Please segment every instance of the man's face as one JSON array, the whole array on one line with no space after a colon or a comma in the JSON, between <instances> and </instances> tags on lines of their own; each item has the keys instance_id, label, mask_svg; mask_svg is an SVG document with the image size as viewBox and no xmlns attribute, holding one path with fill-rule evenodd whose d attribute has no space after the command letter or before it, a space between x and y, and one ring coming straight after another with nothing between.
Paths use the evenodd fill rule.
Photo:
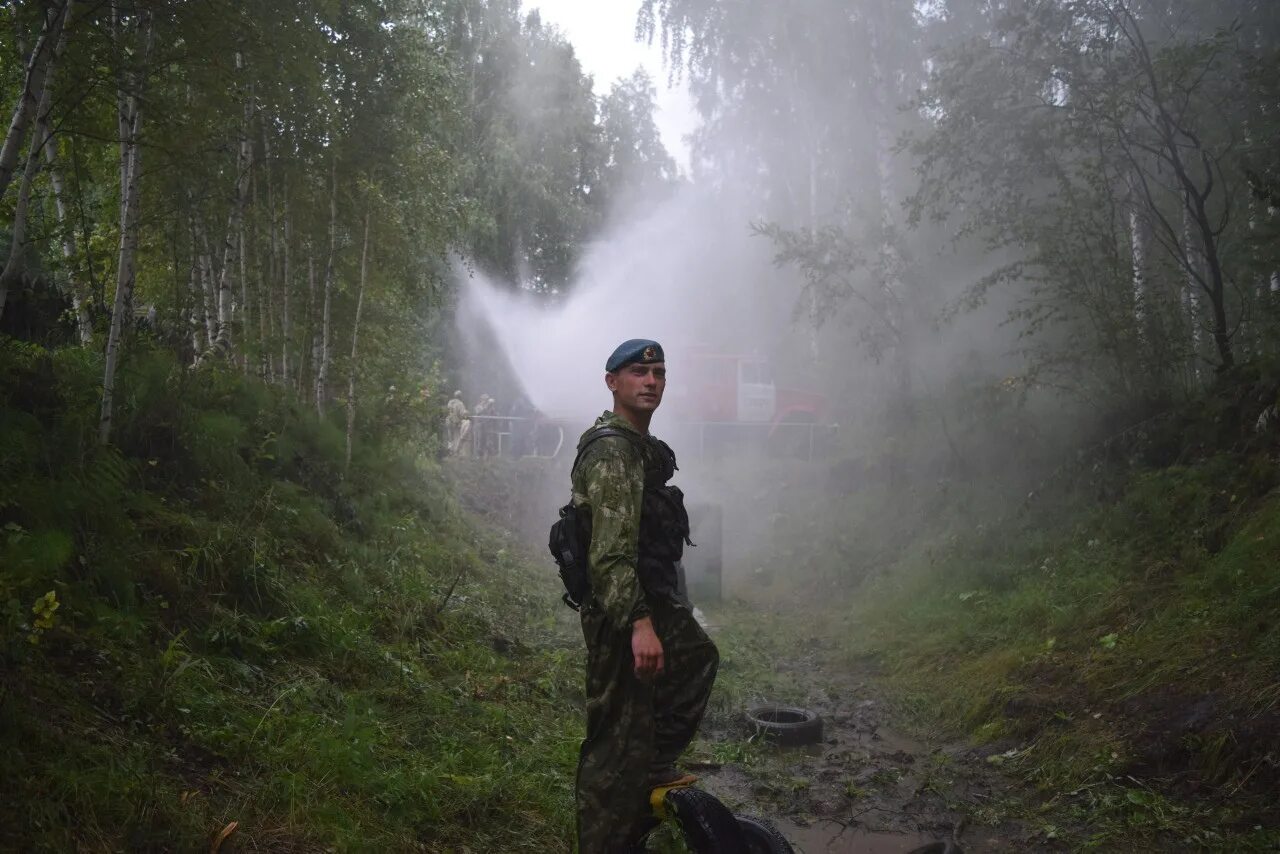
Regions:
<instances>
[{"instance_id":1,"label":"man's face","mask_svg":"<svg viewBox=\"0 0 1280 854\"><path fill-rule=\"evenodd\" d=\"M666 382L666 370L664 361L650 364L631 364L623 367L614 373L606 373L606 385L614 393L615 405L637 411L652 412L658 407L662 399Z\"/></svg>"}]
</instances>

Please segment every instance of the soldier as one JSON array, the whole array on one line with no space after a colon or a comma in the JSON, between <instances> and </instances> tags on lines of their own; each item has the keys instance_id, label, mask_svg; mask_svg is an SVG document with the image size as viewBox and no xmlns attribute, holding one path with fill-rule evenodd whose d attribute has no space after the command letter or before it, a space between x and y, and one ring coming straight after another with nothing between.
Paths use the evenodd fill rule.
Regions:
<instances>
[{"instance_id":1,"label":"soldier","mask_svg":"<svg viewBox=\"0 0 1280 854\"><path fill-rule=\"evenodd\" d=\"M676 468L672 451L647 431L667 384L664 354L658 342L635 338L620 345L607 360L605 381L614 403L581 438L579 458L572 472L573 501L589 543L587 551L591 590L579 612L587 648L587 734L580 751L576 787L578 841L580 854L611 854L636 850L653 824L647 798L653 788L692 783L696 778L678 771L674 763L692 739L704 713L717 668L718 652L677 593L676 565L688 540L688 519L679 488L666 485Z\"/></svg>"},{"instance_id":2,"label":"soldier","mask_svg":"<svg viewBox=\"0 0 1280 854\"><path fill-rule=\"evenodd\" d=\"M470 423L466 406L461 398L462 394L460 390L456 390L446 405L446 417L445 421L448 450L450 454L458 453L466 436Z\"/></svg>"}]
</instances>

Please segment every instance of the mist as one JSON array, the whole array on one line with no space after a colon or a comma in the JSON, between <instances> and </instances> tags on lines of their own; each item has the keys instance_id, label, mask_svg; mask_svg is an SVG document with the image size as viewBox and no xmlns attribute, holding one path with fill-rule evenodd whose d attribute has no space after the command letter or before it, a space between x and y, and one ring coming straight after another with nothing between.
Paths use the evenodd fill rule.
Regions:
<instances>
[{"instance_id":1,"label":"mist","mask_svg":"<svg viewBox=\"0 0 1280 854\"><path fill-rule=\"evenodd\" d=\"M671 443L681 464L677 480L691 500L724 513L725 594L750 594L749 586L773 576L779 554L793 552L793 516L827 508L851 491L873 492L884 506L924 507L918 496L949 477L1016 471L1046 449L1052 429L1028 433L1019 413L1028 405L1065 412L1045 394L1007 383L1025 367L1017 328L1006 322L1019 297L993 291L959 311L968 289L999 266L999 260L957 242L936 222L909 226L906 205L918 185L911 155L898 150L906 89L877 99L856 85L845 93L833 88L842 75L884 71L846 59L798 66L796 75L773 81L765 101L795 120L761 120L752 103L723 102L694 136L693 168L676 183L646 183L644 175L624 174L610 188L610 202L596 229L584 236L563 282L536 273L533 261L494 266L474 257L456 265L459 384L469 407L482 393L497 397L497 413L504 415L521 396L562 431L559 452L532 501L521 508L519 526L535 541L564 498L573 443L611 401L603 381L604 361L620 341L648 337L664 344L668 371L667 398L652 422L652 432ZM687 404L689 367L699 351L763 358L777 386L819 396L824 402L813 440L806 427L759 425L731 442L705 427ZM956 398L999 388L987 412L953 409ZM776 578L779 587L798 588L810 583L809 567ZM767 33L771 18L744 23L749 39ZM694 81L721 71L691 65ZM512 91L527 92L529 83L517 77ZM899 534L868 531L888 542ZM537 113L522 102L521 115Z\"/></svg>"},{"instance_id":2,"label":"mist","mask_svg":"<svg viewBox=\"0 0 1280 854\"><path fill-rule=\"evenodd\" d=\"M477 271L460 273L462 297L458 323L471 347L467 361L487 361L479 346L495 344L524 392L541 412L556 417L584 418L596 415L609 398L602 380L606 358L619 343L630 338L652 338L664 344L672 389L680 384L682 364L693 347L772 356L790 332L786 319L793 296L773 281L779 277L769 263L768 249L736 214L726 212L719 199L687 185L637 219L622 219L587 247L568 287L551 294L526 292ZM655 431L660 431L666 414L661 408L655 417Z\"/></svg>"},{"instance_id":3,"label":"mist","mask_svg":"<svg viewBox=\"0 0 1280 854\"><path fill-rule=\"evenodd\" d=\"M697 93L702 123L692 137L691 169L677 182L654 181L654 172L618 170L595 228L584 233L562 280L541 274L530 246L519 247L532 260L495 266L475 257L456 267L459 378L469 405L483 392L499 397L498 411L524 396L542 417L563 425L562 452L611 401L602 380L604 359L621 340L640 337L658 339L667 351L668 399L653 418L653 433L670 440L681 462L680 479L690 497L725 508L728 577L748 578L793 549L789 518L802 507L837 516L850 500L900 508L892 530L870 524L860 548L897 549L908 524L931 524L949 511L934 502L957 484L1017 501L1060 465L1069 449L1146 413L1186 382L1187 344L1206 345L1182 331L1162 345L1152 334L1128 335L1122 327L1175 316L1196 305L1176 292L1158 307L1148 283L1160 263L1142 233L1120 226L1080 242L1110 240L1116 257L1092 258L1085 270L1060 255L1074 237L1056 224L1083 214L1064 206L1033 171L1016 194L988 197L965 182L985 182L1004 193L1006 170L982 157L997 148L998 121L967 156L943 137L943 57L989 25L941 5L883 14L868 5L835 22L824 8L734 10L712 30L678 3L660 14L643 4L641 33L666 43L669 67ZM823 398L817 453L796 453L773 427L756 429L754 440L707 449L706 430L678 401L698 351L761 357L777 385ZM568 481L559 469L532 515L549 518ZM1002 155L1029 159L1020 168L1050 169L1060 154L1043 148ZM804 563L821 565L833 544L805 537ZM1086 169L1061 180L1093 186ZM652 126L641 103L634 127ZM838 51L811 51L813 42L844 46ZM542 115L535 105L521 104L522 116ZM1135 256L1152 268L1135 273ZM1013 208L1029 214L1000 221ZM531 88L517 76L513 92ZM956 115L968 102L947 103Z\"/></svg>"}]
</instances>

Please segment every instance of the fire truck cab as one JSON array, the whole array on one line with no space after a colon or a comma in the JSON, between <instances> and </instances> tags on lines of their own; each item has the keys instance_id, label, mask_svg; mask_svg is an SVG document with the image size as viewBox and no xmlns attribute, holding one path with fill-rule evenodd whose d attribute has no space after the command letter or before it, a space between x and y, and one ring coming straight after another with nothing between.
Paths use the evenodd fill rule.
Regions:
<instances>
[{"instance_id":1,"label":"fire truck cab","mask_svg":"<svg viewBox=\"0 0 1280 854\"><path fill-rule=\"evenodd\" d=\"M816 393L776 387L768 359L759 355L716 353L698 348L687 355L687 373L668 388L673 417L680 421L731 424L750 424L769 425L771 434L781 423L818 423L826 417L826 398Z\"/></svg>"}]
</instances>

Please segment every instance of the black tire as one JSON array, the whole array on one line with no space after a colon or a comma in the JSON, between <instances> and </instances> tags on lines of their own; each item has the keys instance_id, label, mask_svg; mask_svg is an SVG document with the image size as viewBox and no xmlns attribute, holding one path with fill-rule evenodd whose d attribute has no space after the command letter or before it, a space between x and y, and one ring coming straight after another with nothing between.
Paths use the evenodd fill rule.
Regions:
<instances>
[{"instance_id":1,"label":"black tire","mask_svg":"<svg viewBox=\"0 0 1280 854\"><path fill-rule=\"evenodd\" d=\"M665 797L667 807L681 829L687 845L696 854L753 854L733 813L713 796L703 790L691 787L680 787L670 791Z\"/></svg>"},{"instance_id":2,"label":"black tire","mask_svg":"<svg viewBox=\"0 0 1280 854\"><path fill-rule=\"evenodd\" d=\"M627 854L644 854L647 850L648 839L661 823L657 817L652 817L645 820L638 837L632 845Z\"/></svg>"},{"instance_id":3,"label":"black tire","mask_svg":"<svg viewBox=\"0 0 1280 854\"><path fill-rule=\"evenodd\" d=\"M755 733L771 743L786 747L807 745L819 743L823 736L823 721L814 711L795 707L770 705L751 709L747 713L747 718Z\"/></svg>"},{"instance_id":4,"label":"black tire","mask_svg":"<svg viewBox=\"0 0 1280 854\"><path fill-rule=\"evenodd\" d=\"M936 842L930 843L912 850L909 854L963 854L963 849L952 840L942 840Z\"/></svg>"},{"instance_id":5,"label":"black tire","mask_svg":"<svg viewBox=\"0 0 1280 854\"><path fill-rule=\"evenodd\" d=\"M794 850L788 841L769 820L747 815L737 815L736 819L745 839L749 854L794 854Z\"/></svg>"}]
</instances>

